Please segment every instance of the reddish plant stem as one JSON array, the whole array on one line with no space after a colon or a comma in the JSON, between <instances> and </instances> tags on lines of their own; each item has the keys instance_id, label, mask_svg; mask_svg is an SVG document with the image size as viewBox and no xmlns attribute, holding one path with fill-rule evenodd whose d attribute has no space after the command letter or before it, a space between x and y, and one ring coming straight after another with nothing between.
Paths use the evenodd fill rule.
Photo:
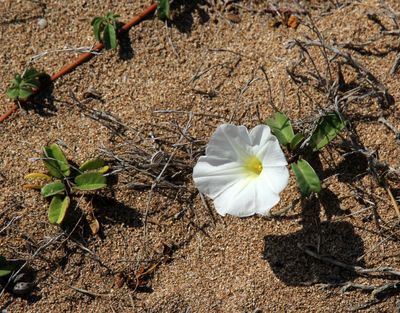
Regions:
<instances>
[{"instance_id":1,"label":"reddish plant stem","mask_svg":"<svg viewBox=\"0 0 400 313\"><path fill-rule=\"evenodd\" d=\"M104 47L105 46L101 43L97 43L91 50L90 52L86 52L81 54L76 60L69 64L63 67L57 72L51 76L50 80L53 82L60 77L66 74L74 69L83 63L89 60L95 55L93 52L100 52Z\"/></svg>"},{"instance_id":2,"label":"reddish plant stem","mask_svg":"<svg viewBox=\"0 0 400 313\"><path fill-rule=\"evenodd\" d=\"M13 105L7 112L0 116L0 123L2 122L11 115L15 112L17 111L18 107L15 103Z\"/></svg>"},{"instance_id":3,"label":"reddish plant stem","mask_svg":"<svg viewBox=\"0 0 400 313\"><path fill-rule=\"evenodd\" d=\"M92 52L100 52L104 47L103 43L98 43L92 48L91 52L86 52L80 55L76 60L69 64L63 67L57 72L51 76L50 80L53 82L60 77L70 72L83 63L91 59L95 54ZM118 32L121 34L129 30L133 26L137 24L145 18L154 12L157 8L157 4L155 3L138 15L134 17L128 22L121 27ZM13 105L7 112L0 116L0 123L17 111L18 107L15 102ZM40 89L34 91L36 94Z\"/></svg>"}]
</instances>

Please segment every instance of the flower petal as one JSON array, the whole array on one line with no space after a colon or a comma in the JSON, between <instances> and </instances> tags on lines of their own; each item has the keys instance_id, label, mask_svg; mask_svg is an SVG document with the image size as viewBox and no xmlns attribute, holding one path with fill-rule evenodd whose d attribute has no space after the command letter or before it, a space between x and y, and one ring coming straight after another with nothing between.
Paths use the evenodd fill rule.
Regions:
<instances>
[{"instance_id":1,"label":"flower petal","mask_svg":"<svg viewBox=\"0 0 400 313\"><path fill-rule=\"evenodd\" d=\"M276 137L271 135L271 139L263 146L257 151L255 151L257 156L261 161L262 159L263 167L286 166L287 162L284 154L282 150Z\"/></svg>"},{"instance_id":2,"label":"flower petal","mask_svg":"<svg viewBox=\"0 0 400 313\"><path fill-rule=\"evenodd\" d=\"M256 146L261 146L263 145L274 136L271 135L271 131L269 127L269 126L261 124L262 125L258 125L251 130L249 135L250 135L251 142L253 146L258 145Z\"/></svg>"},{"instance_id":3,"label":"flower petal","mask_svg":"<svg viewBox=\"0 0 400 313\"><path fill-rule=\"evenodd\" d=\"M256 213L256 205L255 190L254 186L256 179L247 178L238 180L223 192L219 196L214 199L214 204L217 211L220 215L224 216L228 214L233 216L242 217L250 216Z\"/></svg>"},{"instance_id":4,"label":"flower petal","mask_svg":"<svg viewBox=\"0 0 400 313\"><path fill-rule=\"evenodd\" d=\"M261 177L260 181L257 183L256 187L256 191L255 191L257 199L257 204L256 213L263 215L269 215L270 210L278 203L280 199L279 194L275 193L270 187L269 184L266 184L264 179Z\"/></svg>"},{"instance_id":5,"label":"flower petal","mask_svg":"<svg viewBox=\"0 0 400 313\"><path fill-rule=\"evenodd\" d=\"M257 213L263 215L268 214L271 208L279 202L279 196L271 190L268 184L263 179L257 178L255 179L249 178L246 180L240 180L233 184L216 198L214 200L214 204L218 213L224 216L227 214L239 217L244 217L253 215Z\"/></svg>"},{"instance_id":6,"label":"flower petal","mask_svg":"<svg viewBox=\"0 0 400 313\"><path fill-rule=\"evenodd\" d=\"M206 151L206 156L214 156L219 158L228 160L233 161L237 161L242 160L248 156L248 151L251 150L251 142L247 128L244 126L237 126L229 124L220 125L212 136L208 144Z\"/></svg>"},{"instance_id":7,"label":"flower petal","mask_svg":"<svg viewBox=\"0 0 400 313\"><path fill-rule=\"evenodd\" d=\"M235 162L231 162L214 157L206 156L201 156L193 171L193 179L199 191L207 195L213 199L238 180L241 180L243 176L243 168L240 163Z\"/></svg>"},{"instance_id":8,"label":"flower petal","mask_svg":"<svg viewBox=\"0 0 400 313\"><path fill-rule=\"evenodd\" d=\"M287 185L289 180L289 172L286 166L279 167L275 166L270 167L266 166L263 170L261 174L263 180L267 182L269 187L275 194L279 194Z\"/></svg>"}]
</instances>

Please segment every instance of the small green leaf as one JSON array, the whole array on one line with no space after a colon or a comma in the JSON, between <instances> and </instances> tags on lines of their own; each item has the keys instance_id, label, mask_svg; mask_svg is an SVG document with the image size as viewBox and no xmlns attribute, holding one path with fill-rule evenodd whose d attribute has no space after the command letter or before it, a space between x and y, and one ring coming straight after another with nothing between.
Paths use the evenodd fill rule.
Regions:
<instances>
[{"instance_id":1,"label":"small green leaf","mask_svg":"<svg viewBox=\"0 0 400 313\"><path fill-rule=\"evenodd\" d=\"M83 171L95 170L99 169L105 166L105 161L101 159L97 158L98 159L94 159L88 160L82 164L79 168L80 171L85 172Z\"/></svg>"},{"instance_id":2,"label":"small green leaf","mask_svg":"<svg viewBox=\"0 0 400 313\"><path fill-rule=\"evenodd\" d=\"M62 182L58 181L54 182L47 184L41 188L41 193L43 196L44 197L48 197L57 194L59 194L65 191L65 186Z\"/></svg>"},{"instance_id":3,"label":"small green leaf","mask_svg":"<svg viewBox=\"0 0 400 313\"><path fill-rule=\"evenodd\" d=\"M76 176L75 180L76 188L75 186L76 189L85 191L94 190L106 187L107 183L106 182L106 177L101 174L97 172L89 172Z\"/></svg>"},{"instance_id":4,"label":"small green leaf","mask_svg":"<svg viewBox=\"0 0 400 313\"><path fill-rule=\"evenodd\" d=\"M12 273L12 272L15 268L15 266L11 264L2 256L0 256L0 278L6 276L7 276Z\"/></svg>"},{"instance_id":5,"label":"small green leaf","mask_svg":"<svg viewBox=\"0 0 400 313\"><path fill-rule=\"evenodd\" d=\"M106 49L109 50L117 47L116 31L114 27L110 24L107 24L104 29L103 36L103 42Z\"/></svg>"},{"instance_id":6,"label":"small green leaf","mask_svg":"<svg viewBox=\"0 0 400 313\"><path fill-rule=\"evenodd\" d=\"M106 165L107 166L104 166L96 170L97 172L101 174L105 174L110 168L110 167Z\"/></svg>"},{"instance_id":7,"label":"small green leaf","mask_svg":"<svg viewBox=\"0 0 400 313\"><path fill-rule=\"evenodd\" d=\"M33 90L30 88L28 89L24 88L20 88L18 94L18 98L22 100L26 100L33 94Z\"/></svg>"},{"instance_id":8,"label":"small green leaf","mask_svg":"<svg viewBox=\"0 0 400 313\"><path fill-rule=\"evenodd\" d=\"M9 269L8 269L5 267L0 267L0 277L7 276L13 271Z\"/></svg>"},{"instance_id":9,"label":"small green leaf","mask_svg":"<svg viewBox=\"0 0 400 313\"><path fill-rule=\"evenodd\" d=\"M6 92L6 94L10 99L15 100L18 98L19 92L19 88L13 87L9 87Z\"/></svg>"},{"instance_id":10,"label":"small green leaf","mask_svg":"<svg viewBox=\"0 0 400 313\"><path fill-rule=\"evenodd\" d=\"M169 0L158 0L157 11L157 15L159 19L163 20L170 19L170 5Z\"/></svg>"},{"instance_id":11,"label":"small green leaf","mask_svg":"<svg viewBox=\"0 0 400 313\"><path fill-rule=\"evenodd\" d=\"M298 186L303 196L307 196L313 192L317 193L321 190L321 186L319 178L315 171L307 161L300 158L297 163L292 163L291 165L292 169L295 174Z\"/></svg>"},{"instance_id":12,"label":"small green leaf","mask_svg":"<svg viewBox=\"0 0 400 313\"><path fill-rule=\"evenodd\" d=\"M100 20L100 21L103 20L103 17L97 16L92 19L91 24L92 26Z\"/></svg>"},{"instance_id":13,"label":"small green leaf","mask_svg":"<svg viewBox=\"0 0 400 313\"><path fill-rule=\"evenodd\" d=\"M297 133L292 139L289 145L291 150L292 150L292 151L296 149L302 141L303 141L304 137L301 133Z\"/></svg>"},{"instance_id":14,"label":"small green leaf","mask_svg":"<svg viewBox=\"0 0 400 313\"><path fill-rule=\"evenodd\" d=\"M68 162L63 152L57 144L53 144L49 146L43 147L43 154L44 159L43 161L49 172L53 176L59 178L70 175L70 167Z\"/></svg>"},{"instance_id":15,"label":"small green leaf","mask_svg":"<svg viewBox=\"0 0 400 313\"><path fill-rule=\"evenodd\" d=\"M98 18L93 19L92 24L93 28L93 32L95 37L97 41L101 41L101 35L103 20L101 17L96 17Z\"/></svg>"},{"instance_id":16,"label":"small green leaf","mask_svg":"<svg viewBox=\"0 0 400 313\"><path fill-rule=\"evenodd\" d=\"M286 145L290 144L293 139L294 135L294 133L289 118L284 114L280 112L276 112L274 118L267 119L266 123L271 129L272 133L276 136L281 144Z\"/></svg>"},{"instance_id":17,"label":"small green leaf","mask_svg":"<svg viewBox=\"0 0 400 313\"><path fill-rule=\"evenodd\" d=\"M27 82L32 81L36 81L38 78L40 74L36 69L32 68L26 70L22 77L22 81L23 80Z\"/></svg>"},{"instance_id":18,"label":"small green leaf","mask_svg":"<svg viewBox=\"0 0 400 313\"><path fill-rule=\"evenodd\" d=\"M48 214L48 218L50 223L53 224L61 224L63 221L70 203L70 198L67 196L63 198L61 196L57 195L53 197L49 207Z\"/></svg>"},{"instance_id":19,"label":"small green leaf","mask_svg":"<svg viewBox=\"0 0 400 313\"><path fill-rule=\"evenodd\" d=\"M31 90L29 91L33 92L33 89L38 89L40 87L40 83L37 79L37 81L25 81L25 80L21 82L19 87L21 88L19 89Z\"/></svg>"},{"instance_id":20,"label":"small green leaf","mask_svg":"<svg viewBox=\"0 0 400 313\"><path fill-rule=\"evenodd\" d=\"M34 172L32 173L26 174L24 178L27 180L38 180L51 181L51 177L50 176L43 173L41 173Z\"/></svg>"},{"instance_id":21,"label":"small green leaf","mask_svg":"<svg viewBox=\"0 0 400 313\"><path fill-rule=\"evenodd\" d=\"M313 151L317 151L321 149L332 141L345 126L345 121L342 120L340 116L337 112L331 112L324 116L322 116L318 122L317 126L312 135L310 139L310 145L313 149Z\"/></svg>"},{"instance_id":22,"label":"small green leaf","mask_svg":"<svg viewBox=\"0 0 400 313\"><path fill-rule=\"evenodd\" d=\"M17 74L15 74L14 79L11 81L13 86L20 86L18 85L22 82L22 78L21 75Z\"/></svg>"}]
</instances>

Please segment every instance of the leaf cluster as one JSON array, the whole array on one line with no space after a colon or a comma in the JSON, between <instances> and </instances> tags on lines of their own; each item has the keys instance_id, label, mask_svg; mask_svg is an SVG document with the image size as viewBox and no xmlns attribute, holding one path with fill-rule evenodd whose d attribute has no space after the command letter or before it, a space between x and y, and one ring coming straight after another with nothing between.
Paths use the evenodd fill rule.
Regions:
<instances>
[{"instance_id":1,"label":"leaf cluster","mask_svg":"<svg viewBox=\"0 0 400 313\"><path fill-rule=\"evenodd\" d=\"M46 184L40 186L34 185L28 185L29 188L40 189L42 196L46 198L52 197L48 212L48 218L51 224L61 224L65 217L71 200L71 196L76 192L81 191L90 191L100 189L106 187L107 183L105 175L109 168L102 159L92 159L85 162L78 168L72 167L69 163L60 147L56 143L43 148L42 160L49 173L31 173L25 176L25 179L32 180L40 180Z\"/></svg>"},{"instance_id":2,"label":"leaf cluster","mask_svg":"<svg viewBox=\"0 0 400 313\"><path fill-rule=\"evenodd\" d=\"M44 74L39 72L35 69L31 68L25 71L22 75L18 74L15 74L14 79L11 80L10 85L7 90L6 93L9 98L13 100L27 100L34 93L36 89L39 89L40 85L40 76Z\"/></svg>"},{"instance_id":3,"label":"leaf cluster","mask_svg":"<svg viewBox=\"0 0 400 313\"><path fill-rule=\"evenodd\" d=\"M117 39L118 19L120 16L109 11L105 16L97 16L92 20L91 24L93 28L93 32L95 37L97 41L103 42L105 48L108 50L116 48L118 43Z\"/></svg>"},{"instance_id":4,"label":"leaf cluster","mask_svg":"<svg viewBox=\"0 0 400 313\"><path fill-rule=\"evenodd\" d=\"M266 123L271 129L272 133L276 136L280 144L287 146L290 151L298 151L301 143L304 152L308 148L315 152L319 151L331 142L343 129L346 123L336 111L333 111L326 114L319 119L315 128L307 140L304 140L305 136L300 133L295 133L292 127L291 122L287 116L281 112L277 112L274 117L267 120ZM312 166L304 159L300 157L297 162L290 164L295 175L298 186L303 196L309 196L313 191L317 193L321 191L321 183L319 178Z\"/></svg>"}]
</instances>

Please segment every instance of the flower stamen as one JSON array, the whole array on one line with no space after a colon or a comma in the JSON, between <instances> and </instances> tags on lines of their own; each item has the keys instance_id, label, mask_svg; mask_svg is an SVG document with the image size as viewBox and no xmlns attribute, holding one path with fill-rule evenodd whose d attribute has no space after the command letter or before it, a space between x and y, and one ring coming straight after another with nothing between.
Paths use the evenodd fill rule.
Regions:
<instances>
[{"instance_id":1,"label":"flower stamen","mask_svg":"<svg viewBox=\"0 0 400 313\"><path fill-rule=\"evenodd\" d=\"M261 162L256 156L252 155L254 156L249 156L244 162L244 170L249 174L259 176L263 169L263 167Z\"/></svg>"}]
</instances>

